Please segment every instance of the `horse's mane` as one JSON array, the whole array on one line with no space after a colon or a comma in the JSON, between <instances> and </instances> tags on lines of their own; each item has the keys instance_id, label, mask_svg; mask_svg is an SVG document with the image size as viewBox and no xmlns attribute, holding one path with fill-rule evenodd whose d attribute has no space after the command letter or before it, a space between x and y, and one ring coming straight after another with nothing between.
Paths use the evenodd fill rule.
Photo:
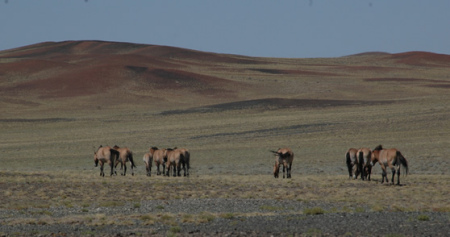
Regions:
<instances>
[{"instance_id":1,"label":"horse's mane","mask_svg":"<svg viewBox=\"0 0 450 237\"><path fill-rule=\"evenodd\" d=\"M376 146L374 150L378 150L378 151L383 149L382 145L381 144L377 146L377 148Z\"/></svg>"},{"instance_id":2,"label":"horse's mane","mask_svg":"<svg viewBox=\"0 0 450 237\"><path fill-rule=\"evenodd\" d=\"M174 150L174 148L167 148L166 150L168 150L168 151L173 151ZM177 149L175 148L175 149Z\"/></svg>"},{"instance_id":3,"label":"horse's mane","mask_svg":"<svg viewBox=\"0 0 450 237\"><path fill-rule=\"evenodd\" d=\"M152 147L151 148L151 149L156 150L158 150L158 147L154 147L156 146Z\"/></svg>"},{"instance_id":4,"label":"horse's mane","mask_svg":"<svg viewBox=\"0 0 450 237\"><path fill-rule=\"evenodd\" d=\"M113 148L116 149L120 148L120 147L116 145L115 144Z\"/></svg>"}]
</instances>

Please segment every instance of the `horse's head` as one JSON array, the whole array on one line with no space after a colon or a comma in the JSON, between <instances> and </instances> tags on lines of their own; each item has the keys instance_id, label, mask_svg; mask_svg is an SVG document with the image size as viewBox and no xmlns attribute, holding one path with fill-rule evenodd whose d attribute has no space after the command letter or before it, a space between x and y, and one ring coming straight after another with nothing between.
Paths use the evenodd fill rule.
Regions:
<instances>
[{"instance_id":1,"label":"horse's head","mask_svg":"<svg viewBox=\"0 0 450 237\"><path fill-rule=\"evenodd\" d=\"M377 151L379 151L383 149L382 145L381 144L379 145L376 147L375 147L373 151L379 150Z\"/></svg>"},{"instance_id":2,"label":"horse's head","mask_svg":"<svg viewBox=\"0 0 450 237\"><path fill-rule=\"evenodd\" d=\"M153 153L157 150L159 149L156 147L151 147L149 150L149 151L153 156Z\"/></svg>"},{"instance_id":3,"label":"horse's head","mask_svg":"<svg viewBox=\"0 0 450 237\"><path fill-rule=\"evenodd\" d=\"M279 176L279 163L277 162L275 162L274 167L273 173L275 178L278 178Z\"/></svg>"}]
</instances>

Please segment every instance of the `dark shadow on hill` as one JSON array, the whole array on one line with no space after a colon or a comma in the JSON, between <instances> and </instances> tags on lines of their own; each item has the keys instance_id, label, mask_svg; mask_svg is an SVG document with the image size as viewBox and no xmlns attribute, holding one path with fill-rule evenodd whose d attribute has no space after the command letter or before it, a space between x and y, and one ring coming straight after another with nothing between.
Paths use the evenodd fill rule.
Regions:
<instances>
[{"instance_id":1,"label":"dark shadow on hill","mask_svg":"<svg viewBox=\"0 0 450 237\"><path fill-rule=\"evenodd\" d=\"M241 132L217 133L211 134L191 137L191 139L203 139L207 138L228 137L234 137L238 136L242 138L243 137L249 137L254 138L272 136L270 137L278 136L282 136L298 134L310 133L324 130L336 124L332 123L318 123L316 124L301 124L289 126L285 126L263 129L243 131Z\"/></svg>"},{"instance_id":2,"label":"dark shadow on hill","mask_svg":"<svg viewBox=\"0 0 450 237\"><path fill-rule=\"evenodd\" d=\"M340 106L362 106L384 104L392 103L392 101L374 101L352 100L332 100L310 99L295 99L273 98L268 98L266 99L262 99L241 101L205 106L192 108L181 110L170 110L161 112L161 115L186 114L189 113L205 113L220 112L234 110L273 110L290 108L295 109L322 108Z\"/></svg>"}]
</instances>

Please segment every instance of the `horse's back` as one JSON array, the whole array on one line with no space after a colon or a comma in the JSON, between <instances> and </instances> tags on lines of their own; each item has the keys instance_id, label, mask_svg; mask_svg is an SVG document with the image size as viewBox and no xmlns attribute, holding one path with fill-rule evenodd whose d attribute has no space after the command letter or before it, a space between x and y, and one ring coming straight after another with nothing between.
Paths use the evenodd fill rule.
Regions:
<instances>
[{"instance_id":1,"label":"horse's back","mask_svg":"<svg viewBox=\"0 0 450 237\"><path fill-rule=\"evenodd\" d=\"M356 158L358 150L359 149L353 148L349 148L346 153L346 157L350 157L351 159Z\"/></svg>"},{"instance_id":2,"label":"horse's back","mask_svg":"<svg viewBox=\"0 0 450 237\"><path fill-rule=\"evenodd\" d=\"M287 160L288 163L292 163L293 159L294 159L294 155L293 151L289 148L281 148L277 150L278 157L279 159L283 159Z\"/></svg>"},{"instance_id":3,"label":"horse's back","mask_svg":"<svg viewBox=\"0 0 450 237\"><path fill-rule=\"evenodd\" d=\"M147 153L145 153L143 157L143 161L147 164L151 163L151 161L153 158L152 154L149 152Z\"/></svg>"},{"instance_id":4,"label":"horse's back","mask_svg":"<svg viewBox=\"0 0 450 237\"><path fill-rule=\"evenodd\" d=\"M182 153L181 149L175 149L173 150L167 150L167 158L169 162L179 162L180 159L182 155Z\"/></svg>"}]
</instances>

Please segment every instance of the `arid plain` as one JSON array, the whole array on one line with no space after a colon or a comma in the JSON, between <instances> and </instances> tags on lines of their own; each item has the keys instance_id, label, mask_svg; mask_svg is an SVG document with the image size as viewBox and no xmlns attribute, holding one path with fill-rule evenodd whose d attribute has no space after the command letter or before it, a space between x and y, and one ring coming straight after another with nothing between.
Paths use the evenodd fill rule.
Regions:
<instances>
[{"instance_id":1,"label":"arid plain","mask_svg":"<svg viewBox=\"0 0 450 237\"><path fill-rule=\"evenodd\" d=\"M229 221L251 216L278 216L282 207L263 205L249 214L235 210L201 213L185 219L182 210L164 217L164 208L157 206L158 214L133 214L134 222L120 222L125 214L116 213L100 217L92 211L102 207L143 209L147 201L206 200L288 200L299 204L314 203L319 209L318 214L337 213L415 213L410 223L433 223L432 213L443 214L448 225L450 178L448 155L450 150L450 55L416 52L393 54L376 52L335 58L259 58L203 52L164 46L95 41L67 41L63 42L48 42L0 52L0 160L0 209L3 213L0 224L11 229L0 229L6 235L51 234L55 232L42 226L62 225L100 226L123 225L119 232L148 233L137 230L142 224L154 234L185 235L183 223L203 224L221 220ZM374 166L371 182L348 179L344 156L348 148L368 147L372 149L379 144L399 149L409 161L409 173L402 172L401 186L381 185L381 166ZM191 152L191 177L157 177L153 168L151 177L146 176L142 156L152 147L187 147ZM133 151L136 164L135 176L99 177L99 167L94 168L93 153L99 145L116 145L129 147ZM291 180L274 179L272 173L274 158L270 151L284 146L291 148L295 154ZM307 227L288 231L270 232L275 234L322 235L368 235L361 230L342 230L338 232ZM413 235L414 232L387 229L380 235ZM77 211L58 217L54 209L59 207ZM110 235L114 233L83 229L79 234L100 234ZM308 216L306 207L289 213ZM167 227L158 230L157 223Z\"/></svg>"}]
</instances>

